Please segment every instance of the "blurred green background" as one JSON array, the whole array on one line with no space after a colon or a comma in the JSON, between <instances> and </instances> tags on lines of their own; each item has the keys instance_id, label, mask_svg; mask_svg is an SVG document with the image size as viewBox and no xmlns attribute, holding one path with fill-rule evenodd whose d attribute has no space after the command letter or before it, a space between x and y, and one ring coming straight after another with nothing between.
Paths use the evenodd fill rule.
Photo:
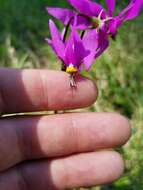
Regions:
<instances>
[{"instance_id":1,"label":"blurred green background","mask_svg":"<svg viewBox=\"0 0 143 190\"><path fill-rule=\"evenodd\" d=\"M100 187L94 187L90 189L95 190L143 190L143 125L142 127L143 119L143 14L135 20L124 24L120 31L116 41L112 41L109 49L97 62L92 68L88 76L94 80L97 78L97 82L99 89L99 97L97 103L90 108L91 111L114 111L125 115L130 119L133 127L132 130L133 135L129 143L122 148L119 149L126 161L126 168L124 176L121 179L114 183ZM0 0L0 66L4 67L27 68L57 68L56 57L47 45L43 39L49 35L47 22L49 18L45 10L45 6L56 6L67 7L67 0L24 0L20 1L14 0ZM127 4L127 0L121 2L118 0L118 10Z\"/></svg>"}]
</instances>

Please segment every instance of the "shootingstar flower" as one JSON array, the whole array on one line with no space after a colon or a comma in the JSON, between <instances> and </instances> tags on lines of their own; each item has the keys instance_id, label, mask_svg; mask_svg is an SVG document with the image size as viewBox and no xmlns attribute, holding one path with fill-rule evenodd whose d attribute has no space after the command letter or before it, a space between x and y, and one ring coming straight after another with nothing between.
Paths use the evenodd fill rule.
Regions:
<instances>
[{"instance_id":1,"label":"shootingstar flower","mask_svg":"<svg viewBox=\"0 0 143 190\"><path fill-rule=\"evenodd\" d=\"M66 68L66 72L73 78L76 74L81 72L83 66L85 66L85 69L88 70L93 62L95 58L96 58L102 54L104 50L108 47L109 44L107 40L103 40L105 39L101 37L103 36L99 36L97 30L93 29L94 30L88 30L83 37L84 38L81 38L79 33L78 33L74 27L73 27L69 36L67 40L63 40L63 34L60 33L57 28L55 24L51 19L49 22L49 26L51 35L51 39L46 39L46 40L52 48L56 54L61 60L65 66ZM71 82L71 86L74 86L74 83L72 79ZM99 39L102 38L102 40Z\"/></svg>"},{"instance_id":2,"label":"shootingstar flower","mask_svg":"<svg viewBox=\"0 0 143 190\"><path fill-rule=\"evenodd\" d=\"M107 8L107 10L104 9L103 6L98 3L94 2L90 0L68 0L71 5L78 11L78 13L74 11L68 9L56 8L47 8L48 13L55 17L65 24L66 26L70 21L72 25L75 16L78 16L77 28L82 30L86 29L90 27L95 28L99 30L105 29L106 27L106 31L110 34L115 37L116 34L118 29L124 21L127 21L133 19L138 16L140 12L143 7L143 0L131 0L128 6L119 13L119 15L114 17L113 13L114 13L116 2L116 0L106 0Z\"/></svg>"},{"instance_id":3,"label":"shootingstar flower","mask_svg":"<svg viewBox=\"0 0 143 190\"><path fill-rule=\"evenodd\" d=\"M123 10L119 13L119 15L114 17L113 12L114 14L116 4L116 0L106 0L107 10L107 11L99 4L90 0L68 0L71 5L77 10L81 13L92 19L91 20L92 26L99 29L103 29L106 25L108 29L108 31L111 35L115 37L116 34L118 29L124 21L127 21L133 19L138 16L140 12L143 7L143 0L131 0L128 6Z\"/></svg>"}]
</instances>

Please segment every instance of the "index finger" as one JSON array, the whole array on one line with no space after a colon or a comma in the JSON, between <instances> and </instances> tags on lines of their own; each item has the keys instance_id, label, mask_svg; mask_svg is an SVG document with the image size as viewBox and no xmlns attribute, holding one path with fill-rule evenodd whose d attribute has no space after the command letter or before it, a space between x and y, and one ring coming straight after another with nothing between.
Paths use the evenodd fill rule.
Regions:
<instances>
[{"instance_id":1,"label":"index finger","mask_svg":"<svg viewBox=\"0 0 143 190\"><path fill-rule=\"evenodd\" d=\"M29 112L39 111L52 110L58 110L73 109L86 107L92 104L96 100L97 94L97 89L94 83L90 80L86 78L79 77L75 80L77 80L77 88L75 89L71 88L69 84L69 78L68 74L59 71L41 70L24 70L10 69L0 68L0 109L1 113L6 113Z\"/></svg>"}]
</instances>

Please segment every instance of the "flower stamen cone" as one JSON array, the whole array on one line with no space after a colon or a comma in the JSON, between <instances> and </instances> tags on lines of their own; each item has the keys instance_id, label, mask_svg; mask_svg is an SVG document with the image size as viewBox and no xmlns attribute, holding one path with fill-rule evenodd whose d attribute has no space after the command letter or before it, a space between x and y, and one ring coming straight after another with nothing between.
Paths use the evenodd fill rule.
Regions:
<instances>
[{"instance_id":1,"label":"flower stamen cone","mask_svg":"<svg viewBox=\"0 0 143 190\"><path fill-rule=\"evenodd\" d=\"M72 88L76 88L77 86L75 78L75 75L70 75L70 87Z\"/></svg>"},{"instance_id":2,"label":"flower stamen cone","mask_svg":"<svg viewBox=\"0 0 143 190\"><path fill-rule=\"evenodd\" d=\"M104 12L104 10L101 10L98 16L99 17L94 17L96 16L92 17L92 24L93 28L98 29L102 29L103 28L105 23L105 19L102 19L102 15Z\"/></svg>"}]
</instances>

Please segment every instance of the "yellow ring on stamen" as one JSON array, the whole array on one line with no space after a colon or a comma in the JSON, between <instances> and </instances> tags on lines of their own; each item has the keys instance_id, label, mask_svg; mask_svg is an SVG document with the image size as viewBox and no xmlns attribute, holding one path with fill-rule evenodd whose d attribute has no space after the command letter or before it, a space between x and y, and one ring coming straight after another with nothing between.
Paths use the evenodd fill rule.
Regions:
<instances>
[{"instance_id":1,"label":"yellow ring on stamen","mask_svg":"<svg viewBox=\"0 0 143 190\"><path fill-rule=\"evenodd\" d=\"M92 20L92 24L93 28L98 29L100 29L105 25L103 24L107 24L105 23L109 21L113 18L112 17L108 17L107 15L105 19L102 19L102 13L104 12L102 9L101 11L98 16L99 17L93 17Z\"/></svg>"},{"instance_id":2,"label":"yellow ring on stamen","mask_svg":"<svg viewBox=\"0 0 143 190\"><path fill-rule=\"evenodd\" d=\"M76 74L78 72L78 68L76 67L72 64L70 64L66 69L66 71L67 73L73 75L71 74Z\"/></svg>"},{"instance_id":3,"label":"yellow ring on stamen","mask_svg":"<svg viewBox=\"0 0 143 190\"><path fill-rule=\"evenodd\" d=\"M92 26L95 28L99 28L100 24L100 20L98 18L94 17L92 20Z\"/></svg>"},{"instance_id":4,"label":"yellow ring on stamen","mask_svg":"<svg viewBox=\"0 0 143 190\"><path fill-rule=\"evenodd\" d=\"M92 20L92 24L93 28L98 29L103 28L101 27L105 24L104 20L102 20L96 17L95 16Z\"/></svg>"}]
</instances>

